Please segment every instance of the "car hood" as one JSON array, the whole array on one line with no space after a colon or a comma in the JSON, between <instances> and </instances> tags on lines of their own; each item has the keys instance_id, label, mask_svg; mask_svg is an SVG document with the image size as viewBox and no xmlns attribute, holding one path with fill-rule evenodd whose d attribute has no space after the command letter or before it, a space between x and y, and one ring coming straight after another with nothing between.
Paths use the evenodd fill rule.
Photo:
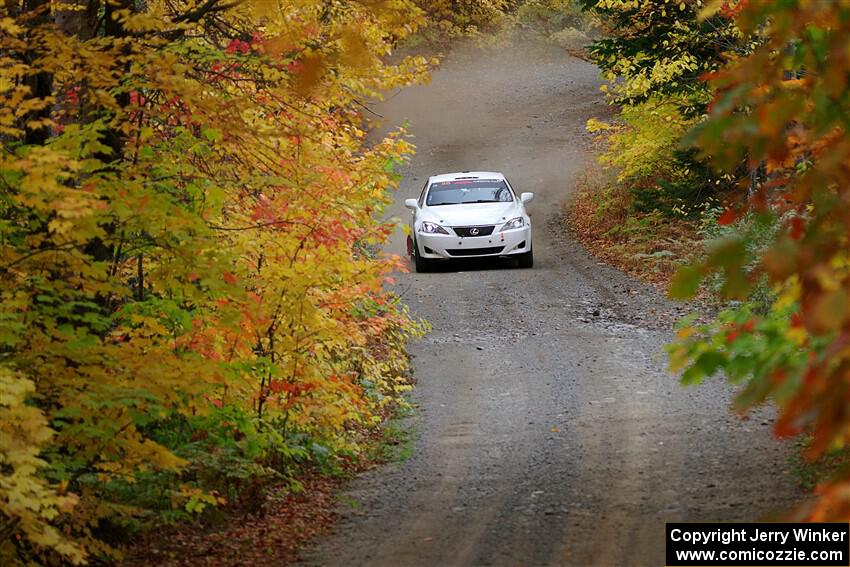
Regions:
<instances>
[{"instance_id":1,"label":"car hood","mask_svg":"<svg viewBox=\"0 0 850 567\"><path fill-rule=\"evenodd\" d=\"M449 226L490 225L496 225L522 215L522 211L516 202L500 203L476 203L456 205L445 205L433 207L426 207L422 209L421 220L436 221Z\"/></svg>"}]
</instances>

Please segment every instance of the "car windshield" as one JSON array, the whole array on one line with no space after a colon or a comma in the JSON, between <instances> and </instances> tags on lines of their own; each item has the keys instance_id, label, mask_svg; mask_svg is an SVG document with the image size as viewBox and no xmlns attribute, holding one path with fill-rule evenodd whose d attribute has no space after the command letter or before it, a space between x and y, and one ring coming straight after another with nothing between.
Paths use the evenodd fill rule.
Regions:
<instances>
[{"instance_id":1,"label":"car windshield","mask_svg":"<svg viewBox=\"0 0 850 567\"><path fill-rule=\"evenodd\" d=\"M503 180L491 179L465 179L433 183L429 190L426 202L428 206L452 205L476 203L503 202L513 202L513 195Z\"/></svg>"}]
</instances>

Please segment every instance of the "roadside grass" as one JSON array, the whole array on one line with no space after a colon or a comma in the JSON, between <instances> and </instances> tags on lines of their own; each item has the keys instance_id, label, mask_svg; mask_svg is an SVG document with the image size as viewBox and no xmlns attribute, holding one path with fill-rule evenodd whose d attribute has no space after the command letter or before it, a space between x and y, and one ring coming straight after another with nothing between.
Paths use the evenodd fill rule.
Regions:
<instances>
[{"instance_id":1,"label":"roadside grass","mask_svg":"<svg viewBox=\"0 0 850 567\"><path fill-rule=\"evenodd\" d=\"M345 494L341 494L337 496L337 501L351 509L356 511L362 509L363 505L361 501L349 495Z\"/></svg>"},{"instance_id":2,"label":"roadside grass","mask_svg":"<svg viewBox=\"0 0 850 567\"><path fill-rule=\"evenodd\" d=\"M359 472L372 467L393 463L403 462L412 456L414 448L413 443L415 436L415 430L408 420L414 413L413 406L406 404L395 407L382 425L379 434L370 437L366 445L362 467L349 470L347 477L352 478ZM360 500L344 492L344 486L341 482L337 487L336 502L354 511L362 510L364 505Z\"/></svg>"},{"instance_id":3,"label":"roadside grass","mask_svg":"<svg viewBox=\"0 0 850 567\"><path fill-rule=\"evenodd\" d=\"M382 426L380 436L372 441L367 451L367 461L374 464L382 464L402 462L408 459L412 456L414 448L415 429L408 418L412 416L414 411L410 404L395 409L393 414Z\"/></svg>"},{"instance_id":4,"label":"roadside grass","mask_svg":"<svg viewBox=\"0 0 850 567\"><path fill-rule=\"evenodd\" d=\"M648 282L665 291L677 269L695 257L702 247L698 221L683 217L669 216L658 211L640 212L633 208L630 190L603 172L594 170L585 174L579 181L577 190L572 200L565 205L565 214L570 230L590 254L641 281Z\"/></svg>"},{"instance_id":5,"label":"roadside grass","mask_svg":"<svg viewBox=\"0 0 850 567\"><path fill-rule=\"evenodd\" d=\"M803 490L813 492L818 484L829 480L842 470L847 467L850 462L850 448L835 450L814 461L807 459L804 454L811 444L811 438L808 434L796 440L794 453L788 458L790 467L795 479Z\"/></svg>"},{"instance_id":6,"label":"roadside grass","mask_svg":"<svg viewBox=\"0 0 850 567\"><path fill-rule=\"evenodd\" d=\"M385 407L380 426L360 428L358 444L364 449L360 454L330 454L323 458L317 453L296 472L293 482L273 484L258 487L256 505L250 509L230 507L214 509L191 524L183 523L137 534L133 545L126 549L119 567L140 567L154 564L163 567L234 566L268 567L286 565L298 561L298 551L312 539L328 531L337 518L337 506L341 504L355 510L362 508L362 503L344 493L346 483L362 472L387 463L404 461L412 455L414 431L408 420L414 411L409 403L395 403Z\"/></svg>"}]
</instances>

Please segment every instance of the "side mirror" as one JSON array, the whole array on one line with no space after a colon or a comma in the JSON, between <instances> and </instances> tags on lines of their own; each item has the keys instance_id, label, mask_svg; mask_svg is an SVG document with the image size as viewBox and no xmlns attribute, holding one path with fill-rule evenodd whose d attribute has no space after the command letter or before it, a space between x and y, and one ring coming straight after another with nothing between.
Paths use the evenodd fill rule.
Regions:
<instances>
[{"instance_id":1,"label":"side mirror","mask_svg":"<svg viewBox=\"0 0 850 567\"><path fill-rule=\"evenodd\" d=\"M530 203L534 198L534 193L529 192L525 192L523 193L522 193L520 198L522 203L525 204Z\"/></svg>"},{"instance_id":2,"label":"side mirror","mask_svg":"<svg viewBox=\"0 0 850 567\"><path fill-rule=\"evenodd\" d=\"M406 199L404 203L404 206L412 211L416 211L419 207L417 199Z\"/></svg>"}]
</instances>

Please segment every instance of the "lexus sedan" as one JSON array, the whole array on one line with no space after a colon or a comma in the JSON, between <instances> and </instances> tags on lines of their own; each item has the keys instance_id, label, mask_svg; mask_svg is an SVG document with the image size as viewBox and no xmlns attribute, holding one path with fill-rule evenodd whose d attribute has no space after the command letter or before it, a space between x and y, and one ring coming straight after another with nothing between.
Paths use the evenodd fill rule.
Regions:
<instances>
[{"instance_id":1,"label":"lexus sedan","mask_svg":"<svg viewBox=\"0 0 850 567\"><path fill-rule=\"evenodd\" d=\"M431 176L425 185L419 199L406 199L405 206L412 211L411 234L408 238L408 253L413 257L417 273L430 270L436 262L456 258L485 257L515 257L522 268L532 268L533 256L530 218L524 206L533 199L533 193L523 193L518 197L507 179L499 172L464 172Z\"/></svg>"}]
</instances>

